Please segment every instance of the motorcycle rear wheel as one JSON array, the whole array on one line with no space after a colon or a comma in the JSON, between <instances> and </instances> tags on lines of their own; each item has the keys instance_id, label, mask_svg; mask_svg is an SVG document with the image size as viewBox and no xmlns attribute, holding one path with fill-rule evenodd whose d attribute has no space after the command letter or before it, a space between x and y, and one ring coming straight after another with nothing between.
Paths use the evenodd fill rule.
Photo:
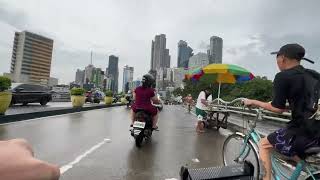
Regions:
<instances>
[{"instance_id":1,"label":"motorcycle rear wheel","mask_svg":"<svg viewBox=\"0 0 320 180\"><path fill-rule=\"evenodd\" d=\"M141 132L135 139L135 141L136 147L140 148L142 144L143 140L143 135Z\"/></svg>"}]
</instances>

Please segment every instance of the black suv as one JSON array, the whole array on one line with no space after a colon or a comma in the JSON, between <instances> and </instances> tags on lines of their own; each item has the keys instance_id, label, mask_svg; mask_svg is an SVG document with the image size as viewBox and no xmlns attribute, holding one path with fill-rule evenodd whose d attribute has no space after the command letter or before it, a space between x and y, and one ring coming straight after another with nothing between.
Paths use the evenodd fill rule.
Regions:
<instances>
[{"instance_id":1,"label":"black suv","mask_svg":"<svg viewBox=\"0 0 320 180\"><path fill-rule=\"evenodd\" d=\"M34 103L38 102L42 105L46 105L48 102L52 100L52 96L50 91L49 91L47 87L39 85L30 84L18 83L12 83L12 87L11 85L12 91L12 98L11 105L21 103L24 105L26 105L29 103Z\"/></svg>"}]
</instances>

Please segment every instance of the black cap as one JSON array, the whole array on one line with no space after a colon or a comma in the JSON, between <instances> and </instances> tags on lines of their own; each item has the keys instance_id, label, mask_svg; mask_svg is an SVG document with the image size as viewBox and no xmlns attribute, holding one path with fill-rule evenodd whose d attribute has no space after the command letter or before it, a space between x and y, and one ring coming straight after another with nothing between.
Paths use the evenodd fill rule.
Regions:
<instances>
[{"instance_id":1,"label":"black cap","mask_svg":"<svg viewBox=\"0 0 320 180\"><path fill-rule=\"evenodd\" d=\"M282 46L279 51L270 53L272 54L283 55L288 58L293 59L299 60L299 61L303 59L313 64L314 64L314 61L311 60L304 57L305 53L305 50L301 45L297 44L287 44L283 46Z\"/></svg>"}]
</instances>

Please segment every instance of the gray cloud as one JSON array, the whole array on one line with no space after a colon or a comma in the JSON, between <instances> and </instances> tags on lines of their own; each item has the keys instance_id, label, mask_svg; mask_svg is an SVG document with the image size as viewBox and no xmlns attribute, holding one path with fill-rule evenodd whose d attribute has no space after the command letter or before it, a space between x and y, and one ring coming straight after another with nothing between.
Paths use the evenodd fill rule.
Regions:
<instances>
[{"instance_id":1,"label":"gray cloud","mask_svg":"<svg viewBox=\"0 0 320 180\"><path fill-rule=\"evenodd\" d=\"M135 77L139 77L149 69L150 61L151 41L156 34L163 33L167 34L167 46L170 50L172 66L176 64L177 56L177 44L179 40L186 40L191 47L197 51L206 51L210 36L215 35L221 36L224 40L224 62L239 64L249 69L258 75L266 75L271 79L277 71L274 58L268 53L287 43L298 42L305 46L308 57L318 62L314 67L319 70L320 57L319 46L320 24L317 19L320 15L319 9L320 1L314 0L307 1L291 0L280 1L276 0L262 1L244 0L240 1L228 0L177 0L173 1L167 0L143 0L139 1L125 0L116 1L112 0L101 1L97 0L79 2L75 0L64 1L63 4L48 0L22 2L18 0L0 2L0 29L5 30L0 35L0 72L6 72L9 68L13 35L16 30L28 30L48 36L55 40L52 68L52 75L62 79L62 83L73 81L76 68L83 68L88 64L91 50L95 52L95 65L105 69L107 63L107 55L114 54L120 56L120 74L123 66L127 64L135 67Z\"/></svg>"},{"instance_id":2,"label":"gray cloud","mask_svg":"<svg viewBox=\"0 0 320 180\"><path fill-rule=\"evenodd\" d=\"M20 11L16 11L11 8L6 4L2 2L0 2L0 21L4 22L18 29L22 29L26 28L26 22L27 20L26 15L25 13Z\"/></svg>"}]
</instances>

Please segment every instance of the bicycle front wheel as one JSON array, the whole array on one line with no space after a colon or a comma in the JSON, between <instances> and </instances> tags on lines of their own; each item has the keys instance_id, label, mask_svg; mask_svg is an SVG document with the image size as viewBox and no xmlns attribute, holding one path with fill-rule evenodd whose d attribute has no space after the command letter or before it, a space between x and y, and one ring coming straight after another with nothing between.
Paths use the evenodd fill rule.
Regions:
<instances>
[{"instance_id":1,"label":"bicycle front wheel","mask_svg":"<svg viewBox=\"0 0 320 180\"><path fill-rule=\"evenodd\" d=\"M246 145L244 138L244 137L238 134L233 134L229 136L228 136L223 145L223 150L222 154L223 158L223 162L225 166L239 164L244 163L245 160L251 162L254 167L254 175L255 179L259 179L260 172L260 168L258 154L254 147L255 145L251 142L249 141Z\"/></svg>"}]
</instances>

